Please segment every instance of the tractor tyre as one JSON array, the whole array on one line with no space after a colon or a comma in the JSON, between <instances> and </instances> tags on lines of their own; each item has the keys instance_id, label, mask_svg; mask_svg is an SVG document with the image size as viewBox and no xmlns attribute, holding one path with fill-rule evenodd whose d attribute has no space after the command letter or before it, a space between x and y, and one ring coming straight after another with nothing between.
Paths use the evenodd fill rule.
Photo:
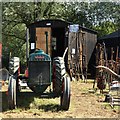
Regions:
<instances>
[{"instance_id":1,"label":"tractor tyre","mask_svg":"<svg viewBox=\"0 0 120 120\"><path fill-rule=\"evenodd\" d=\"M65 60L61 57L56 57L55 59L54 57L53 66L53 70L54 68L53 73L53 91L55 95L56 96L60 96L62 87L62 81L63 77L66 73L64 61Z\"/></svg>"},{"instance_id":2,"label":"tractor tyre","mask_svg":"<svg viewBox=\"0 0 120 120\"><path fill-rule=\"evenodd\" d=\"M20 64L20 58L16 57L12 57L11 59L10 57L9 64L9 73L13 75L14 74L18 71Z\"/></svg>"},{"instance_id":3,"label":"tractor tyre","mask_svg":"<svg viewBox=\"0 0 120 120\"><path fill-rule=\"evenodd\" d=\"M17 98L16 94L17 95L16 85L16 81L15 76L14 77L13 75L9 77L8 90L8 105L9 109L15 109L16 105Z\"/></svg>"},{"instance_id":4,"label":"tractor tyre","mask_svg":"<svg viewBox=\"0 0 120 120\"><path fill-rule=\"evenodd\" d=\"M64 110L68 110L69 109L70 101L70 77L66 75L63 77L62 86L62 91L60 100L61 108Z\"/></svg>"}]
</instances>

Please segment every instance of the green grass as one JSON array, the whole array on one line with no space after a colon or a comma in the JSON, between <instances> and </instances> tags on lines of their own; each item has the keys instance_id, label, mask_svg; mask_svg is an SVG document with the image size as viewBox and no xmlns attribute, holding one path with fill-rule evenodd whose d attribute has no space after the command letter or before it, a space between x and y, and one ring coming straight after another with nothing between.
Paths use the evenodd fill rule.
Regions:
<instances>
[{"instance_id":1,"label":"green grass","mask_svg":"<svg viewBox=\"0 0 120 120\"><path fill-rule=\"evenodd\" d=\"M12 110L9 110L8 107L7 97L5 92L2 93L3 101L2 99L3 112L7 111L8 112L13 112L20 113L18 112L26 110L30 111L29 110L34 112L35 109L41 111L49 111L56 112L60 110L60 98L52 98L48 96L49 97L42 97L39 95L32 92L23 92L19 93L18 97L17 98L17 105L18 105L16 109Z\"/></svg>"},{"instance_id":2,"label":"green grass","mask_svg":"<svg viewBox=\"0 0 120 120\"><path fill-rule=\"evenodd\" d=\"M33 102L30 103L30 109L37 109L41 111L52 111L53 112L58 111L59 107L59 101L56 97L56 99L47 99L43 98L45 99L41 98L43 99L38 98L34 98Z\"/></svg>"},{"instance_id":3,"label":"green grass","mask_svg":"<svg viewBox=\"0 0 120 120\"><path fill-rule=\"evenodd\" d=\"M25 89L27 90L21 90L23 91L19 94L18 98L17 102L18 100L18 106L17 108L13 110L9 110L8 108L7 101L7 97L4 91L2 94L3 98L3 112L18 113L22 112L23 111L30 113L36 114L40 114L40 112L56 112L63 111L60 108L60 98L53 98L49 96L47 97L42 97L38 94L36 94L32 92L28 89L29 90ZM89 91L92 87L92 84L93 80L87 80L88 83L86 84L91 84L91 88L85 87L84 88L84 84L85 84L87 83L81 84L78 84L82 81L75 81L71 82L71 85L75 85L74 88L77 83L79 87L79 85L83 85L83 86L83 87L79 89L79 88L76 90L81 90L82 94L86 96L92 96L90 95L97 96L99 99L99 97L103 97L105 96L98 91L100 90L97 90L94 94L90 94ZM104 107L102 108L108 109L112 109L109 104L110 103L102 102L98 102ZM74 111L74 102L73 104L71 100L70 110L73 111ZM118 111L118 106L115 106L113 110ZM83 80L82 82L83 83Z\"/></svg>"}]
</instances>

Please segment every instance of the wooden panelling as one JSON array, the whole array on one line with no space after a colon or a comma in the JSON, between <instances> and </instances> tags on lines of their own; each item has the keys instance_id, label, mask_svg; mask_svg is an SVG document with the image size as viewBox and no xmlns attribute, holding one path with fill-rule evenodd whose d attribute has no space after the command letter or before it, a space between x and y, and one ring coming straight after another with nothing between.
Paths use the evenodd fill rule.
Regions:
<instances>
[{"instance_id":1,"label":"wooden panelling","mask_svg":"<svg viewBox=\"0 0 120 120\"><path fill-rule=\"evenodd\" d=\"M36 28L36 48L42 49L46 54L46 36L45 32L48 32L48 54L51 55L51 28L46 28L48 27L44 28Z\"/></svg>"}]
</instances>

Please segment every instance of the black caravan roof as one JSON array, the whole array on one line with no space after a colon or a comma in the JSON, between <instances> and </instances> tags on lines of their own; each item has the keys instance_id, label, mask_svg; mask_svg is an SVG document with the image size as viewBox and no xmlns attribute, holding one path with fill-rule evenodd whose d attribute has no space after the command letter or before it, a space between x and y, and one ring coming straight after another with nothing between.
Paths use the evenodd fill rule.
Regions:
<instances>
[{"instance_id":1,"label":"black caravan roof","mask_svg":"<svg viewBox=\"0 0 120 120\"><path fill-rule=\"evenodd\" d=\"M47 19L43 20L37 21L29 25L29 27L50 27L55 28L58 27L56 28L63 27L67 27L70 23L63 20L53 19Z\"/></svg>"},{"instance_id":2,"label":"black caravan roof","mask_svg":"<svg viewBox=\"0 0 120 120\"><path fill-rule=\"evenodd\" d=\"M110 34L104 36L99 39L99 40L103 40L110 39L120 38L120 29Z\"/></svg>"},{"instance_id":3,"label":"black caravan roof","mask_svg":"<svg viewBox=\"0 0 120 120\"><path fill-rule=\"evenodd\" d=\"M120 46L120 29L112 33L102 37L98 39L99 44L100 43L105 42L106 46L111 46L109 47L114 46Z\"/></svg>"},{"instance_id":4,"label":"black caravan roof","mask_svg":"<svg viewBox=\"0 0 120 120\"><path fill-rule=\"evenodd\" d=\"M46 20L42 19L44 20L37 21L33 23L31 23L28 27L28 28L33 27L50 27L55 28L68 27L68 25L73 25L73 23L72 22L68 22L60 19L44 19ZM88 28L81 26L79 26L80 29L91 32L92 33L97 34L97 32Z\"/></svg>"}]
</instances>

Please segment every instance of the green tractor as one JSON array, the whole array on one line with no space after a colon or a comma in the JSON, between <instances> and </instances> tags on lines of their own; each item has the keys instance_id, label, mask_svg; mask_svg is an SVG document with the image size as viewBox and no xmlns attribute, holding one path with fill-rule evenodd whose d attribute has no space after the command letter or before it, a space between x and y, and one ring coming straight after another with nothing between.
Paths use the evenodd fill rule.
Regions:
<instances>
[{"instance_id":1,"label":"green tractor","mask_svg":"<svg viewBox=\"0 0 120 120\"><path fill-rule=\"evenodd\" d=\"M63 110L68 110L70 105L70 78L68 73L67 72L67 67L66 63L67 57L65 54L67 54L68 36L66 35L68 26L68 23L65 22L60 20L41 20L43 21L36 22L30 25L27 29L26 53L27 59L27 69L25 70L25 74L24 76L20 74L20 60L18 57L14 57L10 59L9 66L9 71L11 75L9 78L8 91L8 104L10 109L14 109L17 105L17 95L19 91L19 80L21 80L26 79L28 87L34 92L41 95L45 92L48 87L51 87L50 92L53 93L54 97L60 97L60 105Z\"/></svg>"}]
</instances>

